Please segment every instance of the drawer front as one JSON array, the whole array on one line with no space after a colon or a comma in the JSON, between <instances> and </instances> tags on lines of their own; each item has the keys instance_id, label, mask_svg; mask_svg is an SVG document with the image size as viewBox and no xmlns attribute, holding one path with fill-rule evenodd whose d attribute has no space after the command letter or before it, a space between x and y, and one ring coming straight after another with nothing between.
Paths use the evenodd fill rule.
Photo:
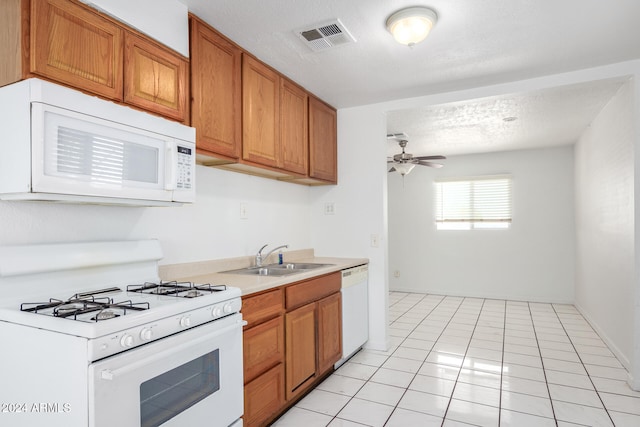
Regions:
<instances>
[{"instance_id":1,"label":"drawer front","mask_svg":"<svg viewBox=\"0 0 640 427\"><path fill-rule=\"evenodd\" d=\"M245 384L249 382L259 375L273 366L284 361L285 348L284 339L284 323L283 316L279 316L271 320L251 328L244 331L243 340L244 378Z\"/></svg>"},{"instance_id":2,"label":"drawer front","mask_svg":"<svg viewBox=\"0 0 640 427\"><path fill-rule=\"evenodd\" d=\"M283 298L283 292L281 288L279 288L268 292L253 296L243 298L242 303L242 309L243 319L249 323L245 328L245 329L276 316L282 313L284 307Z\"/></svg>"},{"instance_id":3,"label":"drawer front","mask_svg":"<svg viewBox=\"0 0 640 427\"><path fill-rule=\"evenodd\" d=\"M341 288L341 272L336 272L330 274L296 284L286 287L286 308L287 310L315 301L339 291Z\"/></svg>"},{"instance_id":4,"label":"drawer front","mask_svg":"<svg viewBox=\"0 0 640 427\"><path fill-rule=\"evenodd\" d=\"M284 374L284 364L279 364L270 370L244 386L244 413L243 418L245 427L258 426L262 426L279 411L285 403Z\"/></svg>"}]
</instances>

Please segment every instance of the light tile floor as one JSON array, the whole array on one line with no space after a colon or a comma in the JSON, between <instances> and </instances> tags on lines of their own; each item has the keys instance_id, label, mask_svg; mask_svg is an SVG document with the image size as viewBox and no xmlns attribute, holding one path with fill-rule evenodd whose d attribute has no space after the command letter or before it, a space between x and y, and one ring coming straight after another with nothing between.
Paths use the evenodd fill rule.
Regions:
<instances>
[{"instance_id":1,"label":"light tile floor","mask_svg":"<svg viewBox=\"0 0 640 427\"><path fill-rule=\"evenodd\" d=\"M362 350L274 423L278 427L344 427L381 426L390 427L519 426L601 426L640 427L640 392L633 392L626 383L627 372L573 305L550 304L392 292L389 297L391 349L386 352Z\"/></svg>"}]
</instances>

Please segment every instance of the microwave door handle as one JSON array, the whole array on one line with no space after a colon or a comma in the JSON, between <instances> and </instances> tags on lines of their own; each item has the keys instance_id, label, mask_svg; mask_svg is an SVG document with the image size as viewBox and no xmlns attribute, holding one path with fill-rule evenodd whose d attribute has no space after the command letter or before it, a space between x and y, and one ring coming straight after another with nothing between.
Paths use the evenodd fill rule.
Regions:
<instances>
[{"instance_id":1,"label":"microwave door handle","mask_svg":"<svg viewBox=\"0 0 640 427\"><path fill-rule=\"evenodd\" d=\"M176 189L177 173L177 146L171 141L167 142L165 154L165 171L166 169L165 178L165 190L171 191Z\"/></svg>"}]
</instances>

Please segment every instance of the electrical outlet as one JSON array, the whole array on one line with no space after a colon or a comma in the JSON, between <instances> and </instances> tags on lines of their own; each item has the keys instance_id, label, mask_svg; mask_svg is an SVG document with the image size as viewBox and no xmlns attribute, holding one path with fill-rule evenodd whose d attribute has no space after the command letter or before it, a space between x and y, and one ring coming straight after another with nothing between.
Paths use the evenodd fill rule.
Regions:
<instances>
[{"instance_id":1,"label":"electrical outlet","mask_svg":"<svg viewBox=\"0 0 640 427\"><path fill-rule=\"evenodd\" d=\"M248 219L248 204L245 202L241 202L240 205L240 219Z\"/></svg>"},{"instance_id":2,"label":"electrical outlet","mask_svg":"<svg viewBox=\"0 0 640 427\"><path fill-rule=\"evenodd\" d=\"M324 214L327 215L334 215L335 213L335 203L333 202L325 202L324 207Z\"/></svg>"},{"instance_id":3,"label":"electrical outlet","mask_svg":"<svg viewBox=\"0 0 640 427\"><path fill-rule=\"evenodd\" d=\"M371 247L375 248L379 247L379 235L377 234L372 234L371 237Z\"/></svg>"},{"instance_id":4,"label":"electrical outlet","mask_svg":"<svg viewBox=\"0 0 640 427\"><path fill-rule=\"evenodd\" d=\"M395 270L393 274L395 278L399 278L400 276L400 272L399 270Z\"/></svg>"}]
</instances>

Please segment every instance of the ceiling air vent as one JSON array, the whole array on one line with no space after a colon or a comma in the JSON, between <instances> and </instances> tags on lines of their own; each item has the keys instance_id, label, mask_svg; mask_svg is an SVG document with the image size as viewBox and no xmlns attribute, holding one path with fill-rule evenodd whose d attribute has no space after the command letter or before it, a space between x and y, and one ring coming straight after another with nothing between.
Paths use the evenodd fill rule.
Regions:
<instances>
[{"instance_id":1,"label":"ceiling air vent","mask_svg":"<svg viewBox=\"0 0 640 427\"><path fill-rule=\"evenodd\" d=\"M355 42L355 39L337 18L336 20L305 28L293 31L311 50L316 52L350 43Z\"/></svg>"}]
</instances>

